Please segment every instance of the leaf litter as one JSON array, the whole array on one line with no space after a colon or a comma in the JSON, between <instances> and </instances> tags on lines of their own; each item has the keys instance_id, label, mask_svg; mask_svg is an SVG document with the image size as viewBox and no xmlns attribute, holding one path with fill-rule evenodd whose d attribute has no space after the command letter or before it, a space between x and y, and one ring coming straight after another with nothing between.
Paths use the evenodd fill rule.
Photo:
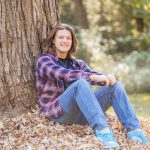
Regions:
<instances>
[{"instance_id":1,"label":"leaf litter","mask_svg":"<svg viewBox=\"0 0 150 150\"><path fill-rule=\"evenodd\" d=\"M39 115L38 111L34 111L11 118L6 117L0 120L0 149L3 150L93 150L104 149L102 145L96 138L93 133L91 129L88 125L80 126L82 125L74 125L69 126L65 125L61 125L48 120ZM111 113L107 113L106 116L108 122L113 131L118 143L119 143L120 147L114 149L123 150L150 150L150 144L137 144L128 140L126 137L126 132L123 128L116 116L116 115ZM144 132L150 139L150 119L146 119L141 117L139 119L141 123Z\"/></svg>"}]
</instances>

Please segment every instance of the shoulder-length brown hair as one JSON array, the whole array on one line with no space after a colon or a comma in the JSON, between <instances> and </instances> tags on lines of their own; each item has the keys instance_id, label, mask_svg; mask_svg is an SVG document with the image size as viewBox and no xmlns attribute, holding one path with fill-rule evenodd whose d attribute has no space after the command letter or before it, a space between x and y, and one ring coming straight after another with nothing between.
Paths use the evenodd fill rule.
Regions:
<instances>
[{"instance_id":1,"label":"shoulder-length brown hair","mask_svg":"<svg viewBox=\"0 0 150 150\"><path fill-rule=\"evenodd\" d=\"M47 53L55 53L56 55L55 47L53 43L53 41L55 37L57 31L59 30L63 30L65 29L71 32L72 40L72 45L68 53L67 58L71 58L75 53L77 49L77 45L78 43L76 35L74 30L70 25L66 24L59 24L54 27L52 29L50 33L48 39L47 37L46 44L47 42L46 46L43 46L46 48L42 49Z\"/></svg>"}]
</instances>

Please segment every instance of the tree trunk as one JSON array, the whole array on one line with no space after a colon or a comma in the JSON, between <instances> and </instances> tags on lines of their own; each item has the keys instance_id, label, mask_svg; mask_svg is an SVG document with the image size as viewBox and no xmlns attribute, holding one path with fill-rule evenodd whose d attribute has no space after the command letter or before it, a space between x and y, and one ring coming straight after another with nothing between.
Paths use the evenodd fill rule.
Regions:
<instances>
[{"instance_id":1,"label":"tree trunk","mask_svg":"<svg viewBox=\"0 0 150 150\"><path fill-rule=\"evenodd\" d=\"M137 29L139 32L143 32L144 30L144 20L145 19L141 18L136 17L135 20L136 18L137 25Z\"/></svg>"},{"instance_id":2,"label":"tree trunk","mask_svg":"<svg viewBox=\"0 0 150 150\"><path fill-rule=\"evenodd\" d=\"M21 112L25 110L29 109L35 105L36 101L36 93L34 83L34 74L33 76L34 61L36 57L41 51L41 41L48 36L48 33L51 29L51 27L58 23L59 18L59 14L58 9L57 0L0 0L0 112L0 116L5 112L11 110L15 110Z\"/></svg>"},{"instance_id":3,"label":"tree trunk","mask_svg":"<svg viewBox=\"0 0 150 150\"><path fill-rule=\"evenodd\" d=\"M83 1L81 0L74 0L75 4L75 8L76 12L75 14L77 19L78 25L80 25L82 29L88 29L89 27L89 25L87 15L86 10L83 4Z\"/></svg>"}]
</instances>

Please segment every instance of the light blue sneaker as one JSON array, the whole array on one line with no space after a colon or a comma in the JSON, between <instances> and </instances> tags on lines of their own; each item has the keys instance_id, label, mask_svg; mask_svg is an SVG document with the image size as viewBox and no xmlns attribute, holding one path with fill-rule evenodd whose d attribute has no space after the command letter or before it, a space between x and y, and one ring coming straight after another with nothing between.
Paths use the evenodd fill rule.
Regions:
<instances>
[{"instance_id":1,"label":"light blue sneaker","mask_svg":"<svg viewBox=\"0 0 150 150\"><path fill-rule=\"evenodd\" d=\"M150 143L149 139L147 138L141 129L136 129L127 133L127 136L129 139L138 143L139 142L140 143L144 143L142 144L146 143Z\"/></svg>"},{"instance_id":2,"label":"light blue sneaker","mask_svg":"<svg viewBox=\"0 0 150 150\"><path fill-rule=\"evenodd\" d=\"M100 130L96 130L95 134L97 138L104 146L104 148L112 148L119 147L119 145L116 141L111 130L108 128L107 128Z\"/></svg>"}]
</instances>

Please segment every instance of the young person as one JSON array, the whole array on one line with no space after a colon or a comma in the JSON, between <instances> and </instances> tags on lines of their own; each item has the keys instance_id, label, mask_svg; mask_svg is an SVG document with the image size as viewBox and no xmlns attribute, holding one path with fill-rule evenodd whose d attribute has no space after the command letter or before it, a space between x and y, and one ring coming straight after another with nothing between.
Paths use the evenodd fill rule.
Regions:
<instances>
[{"instance_id":1,"label":"young person","mask_svg":"<svg viewBox=\"0 0 150 150\"><path fill-rule=\"evenodd\" d=\"M118 82L114 76L110 75L101 74L91 70L86 64L86 63L73 57L77 49L77 39L75 33L73 29L70 25L64 24L58 24L52 29L48 39L48 48L46 52L41 54L38 59L36 65L36 85L38 93L38 101L39 107L41 114L46 117L50 118L55 122L68 125L75 124L75 123L82 124L88 123L93 130L98 140L107 148L111 148L119 146L115 139L111 129L109 127L104 114L108 109L112 105L119 119L122 124L127 130L127 137L131 140L143 143L148 143L149 139L146 137L141 129L141 126L130 104L125 90L122 85ZM96 84L102 86L94 93L92 90L91 85Z\"/></svg>"}]
</instances>

